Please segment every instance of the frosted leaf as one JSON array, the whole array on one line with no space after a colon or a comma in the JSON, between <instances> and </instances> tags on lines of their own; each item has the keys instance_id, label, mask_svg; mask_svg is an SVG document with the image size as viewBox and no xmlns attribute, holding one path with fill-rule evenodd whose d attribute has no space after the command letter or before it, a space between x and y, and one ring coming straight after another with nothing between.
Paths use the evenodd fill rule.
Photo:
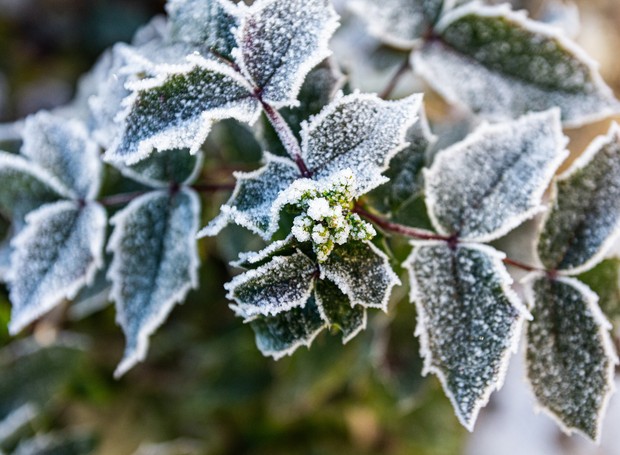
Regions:
<instances>
[{"instance_id":1,"label":"frosted leaf","mask_svg":"<svg viewBox=\"0 0 620 455\"><path fill-rule=\"evenodd\" d=\"M231 118L250 123L255 121L260 111L259 105L246 81L232 69L224 64L193 56L191 63L160 68L158 77L137 82L132 85L133 94L124 102L129 106L124 114L122 135L110 148L106 153L106 159L132 164L146 157L155 149L160 151L177 148L189 148L191 153L196 153L206 138L214 121Z\"/></svg>"},{"instance_id":2,"label":"frosted leaf","mask_svg":"<svg viewBox=\"0 0 620 455\"><path fill-rule=\"evenodd\" d=\"M212 52L227 59L231 59L231 51L236 45L232 29L238 25L238 19L235 14L235 5L228 0L169 0L166 5L170 23L170 35L172 40L185 42L208 49Z\"/></svg>"},{"instance_id":3,"label":"frosted leaf","mask_svg":"<svg viewBox=\"0 0 620 455\"><path fill-rule=\"evenodd\" d=\"M292 236L285 238L287 239L272 242L265 248L257 252L242 252L237 260L231 263L232 266L246 269L262 265L276 256L284 256L294 254L296 244Z\"/></svg>"},{"instance_id":4,"label":"frosted leaf","mask_svg":"<svg viewBox=\"0 0 620 455\"><path fill-rule=\"evenodd\" d=\"M586 286L577 280L566 278L551 280L539 276L532 282L533 290L531 297L533 321L529 323L527 331L527 363L528 377L539 404L551 415L556 418L563 430L569 433L577 431L596 441L600 438L601 422L608 401L613 391L614 372L617 359L608 330L612 328L600 311L597 303L598 297Z\"/></svg>"},{"instance_id":5,"label":"frosted leaf","mask_svg":"<svg viewBox=\"0 0 620 455\"><path fill-rule=\"evenodd\" d=\"M265 356L271 356L276 360L286 355L290 355L300 346L310 346L315 337L325 328L326 324L321 317L314 298L310 295L303 306L294 308L289 311L272 316L260 316L254 319L250 323L256 334L256 342L259 349Z\"/></svg>"},{"instance_id":6,"label":"frosted leaf","mask_svg":"<svg viewBox=\"0 0 620 455\"><path fill-rule=\"evenodd\" d=\"M357 335L358 333L366 328L367 318L367 313L366 308L359 306L352 306L349 298L334 284L328 280L321 280L316 283L315 296L319 311L322 315L322 319L328 322L331 327L336 328L342 332L343 339L343 343L347 342Z\"/></svg>"},{"instance_id":7,"label":"frosted leaf","mask_svg":"<svg viewBox=\"0 0 620 455\"><path fill-rule=\"evenodd\" d=\"M153 153L147 158L129 166L118 166L119 170L127 177L148 186L155 188L166 188L173 184L188 184L193 182L197 177L201 169L203 161L203 156L201 152L191 155L187 149L172 149Z\"/></svg>"},{"instance_id":8,"label":"frosted leaf","mask_svg":"<svg viewBox=\"0 0 620 455\"><path fill-rule=\"evenodd\" d=\"M557 195L545 221L538 243L538 253L543 264L549 269L557 269L579 273L592 267L602 259L609 248L617 239L620 226L620 126L613 124L608 134L597 138L573 164L571 168L557 180L556 191Z\"/></svg>"},{"instance_id":9,"label":"frosted leaf","mask_svg":"<svg viewBox=\"0 0 620 455\"><path fill-rule=\"evenodd\" d=\"M10 455L88 455L93 453L96 445L93 437L89 435L78 432L74 433L59 433L38 433L32 437L27 439L22 439L14 450Z\"/></svg>"},{"instance_id":10,"label":"frosted leaf","mask_svg":"<svg viewBox=\"0 0 620 455\"><path fill-rule=\"evenodd\" d=\"M390 266L388 257L370 242L351 242L346 244L336 246L327 259L320 267L321 279L327 278L337 285L340 290L349 298L352 306L359 305L365 308L378 308L386 312L392 288L396 285L401 285L400 281Z\"/></svg>"},{"instance_id":11,"label":"frosted leaf","mask_svg":"<svg viewBox=\"0 0 620 455\"><path fill-rule=\"evenodd\" d=\"M363 19L367 21L370 33L382 41L395 47L405 49L411 49L429 30L439 17L443 8L444 0L385 0L379 3L374 0L354 0L349 3L352 10Z\"/></svg>"},{"instance_id":12,"label":"frosted leaf","mask_svg":"<svg viewBox=\"0 0 620 455\"><path fill-rule=\"evenodd\" d=\"M107 276L112 284L111 297L116 303L117 321L123 329L127 340L124 356L114 373L117 378L145 358L148 347L148 339L165 320L175 304L183 301L190 290L198 285L197 271L199 260L195 236L198 227L200 206L199 199L194 191L183 189L171 195L168 191L154 191L135 199L111 220L115 228L108 245L108 251L115 253Z\"/></svg>"},{"instance_id":13,"label":"frosted leaf","mask_svg":"<svg viewBox=\"0 0 620 455\"><path fill-rule=\"evenodd\" d=\"M91 283L87 286L81 289L78 293L72 300L72 305L68 310L67 315L70 320L77 321L85 318L95 313L104 309L110 305L111 301L110 295L111 289L111 284L107 278L107 275L111 258L109 254L105 259L104 265L97 272Z\"/></svg>"},{"instance_id":14,"label":"frosted leaf","mask_svg":"<svg viewBox=\"0 0 620 455\"><path fill-rule=\"evenodd\" d=\"M74 198L87 199L93 199L98 194L101 183L102 173L102 167L99 155L99 148L89 137L85 127L78 120L68 120L43 111L26 119L24 130L24 142L20 153L39 165L54 176L68 188Z\"/></svg>"},{"instance_id":15,"label":"frosted leaf","mask_svg":"<svg viewBox=\"0 0 620 455\"><path fill-rule=\"evenodd\" d=\"M437 375L461 423L472 432L479 411L488 401L490 394L502 385L511 351L516 351L520 330L526 311L510 287L512 281L502 262L503 255L490 247L470 244L460 244L453 249L443 242L418 243L404 265L408 269L412 285L411 298L416 304L418 319L416 333L420 338L421 354L424 359L424 375L430 372Z\"/></svg>"},{"instance_id":16,"label":"frosted leaf","mask_svg":"<svg viewBox=\"0 0 620 455\"><path fill-rule=\"evenodd\" d=\"M250 318L257 315L272 316L303 306L310 296L314 285L314 277L317 272L317 266L302 252L298 251L289 256L277 256L273 258L266 264L237 276L223 287L228 291L227 298L236 302L233 308L241 317Z\"/></svg>"},{"instance_id":17,"label":"frosted leaf","mask_svg":"<svg viewBox=\"0 0 620 455\"><path fill-rule=\"evenodd\" d=\"M557 106L561 108L564 126L573 127L612 115L620 110L620 105L597 71L597 65L579 48L553 27L527 19L524 14L512 12L507 5L485 6L473 2L445 14L434 29L439 38L427 42L420 51L413 54L412 66L418 74L450 103L463 105L482 116L494 121L507 120L531 111L542 111Z\"/></svg>"},{"instance_id":18,"label":"frosted leaf","mask_svg":"<svg viewBox=\"0 0 620 455\"><path fill-rule=\"evenodd\" d=\"M263 100L276 108L297 104L297 95L308 72L315 66L330 55L328 42L338 25L338 17L334 10L330 0L258 0L244 10L240 24L235 34L239 47L233 50L233 54L242 72L260 91L260 95Z\"/></svg>"},{"instance_id":19,"label":"frosted leaf","mask_svg":"<svg viewBox=\"0 0 620 455\"><path fill-rule=\"evenodd\" d=\"M233 193L227 203L221 207L221 213L198 233L199 237L217 235L228 223L233 222L250 230L268 240L278 228L279 210L272 209L281 192L288 188L300 175L298 168L291 160L266 153L265 157L266 165L251 173L235 172L234 175L237 180L237 184Z\"/></svg>"},{"instance_id":20,"label":"frosted leaf","mask_svg":"<svg viewBox=\"0 0 620 455\"><path fill-rule=\"evenodd\" d=\"M26 218L27 225L13 241L14 252L11 259L12 269L8 277L10 292L10 299L13 305L9 330L13 335L66 299L74 298L80 289L92 282L96 272L103 264L103 251L107 222L107 217L104 209L96 203L89 203L83 206L71 201L61 201L45 205L29 214Z\"/></svg>"},{"instance_id":21,"label":"frosted leaf","mask_svg":"<svg viewBox=\"0 0 620 455\"><path fill-rule=\"evenodd\" d=\"M301 134L303 159L316 180L326 177L344 169L350 168L356 177L359 196L387 181L381 174L386 169L391 158L406 146L405 138L407 131L417 119L421 101L421 95L414 95L398 101L383 101L375 95L355 93L351 95L340 97L325 108L307 124L303 125Z\"/></svg>"},{"instance_id":22,"label":"frosted leaf","mask_svg":"<svg viewBox=\"0 0 620 455\"><path fill-rule=\"evenodd\" d=\"M556 170L568 154L565 150L566 140L563 136L557 109L541 113L530 114L515 121L494 125L484 125L463 141L439 153L430 169L425 174L426 198L430 216L436 229L445 235L456 235L460 238L484 242L498 238L541 211L541 198Z\"/></svg>"}]
</instances>

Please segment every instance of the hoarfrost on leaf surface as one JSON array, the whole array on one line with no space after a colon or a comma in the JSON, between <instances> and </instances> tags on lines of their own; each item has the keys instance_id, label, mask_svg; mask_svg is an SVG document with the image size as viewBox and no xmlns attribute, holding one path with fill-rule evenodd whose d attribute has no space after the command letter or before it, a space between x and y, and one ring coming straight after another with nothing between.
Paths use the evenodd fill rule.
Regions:
<instances>
[{"instance_id":1,"label":"hoarfrost on leaf surface","mask_svg":"<svg viewBox=\"0 0 620 455\"><path fill-rule=\"evenodd\" d=\"M12 269L8 278L11 302L13 306L9 329L13 335L63 301L75 297L80 289L91 282L96 272L103 264L103 250L107 221L106 211L97 203L89 203L82 207L73 201L61 201L45 205L30 213L26 218L27 225L13 241L14 252L11 259Z\"/></svg>"},{"instance_id":2,"label":"hoarfrost on leaf surface","mask_svg":"<svg viewBox=\"0 0 620 455\"><path fill-rule=\"evenodd\" d=\"M378 308L386 312L392 288L401 284L399 279L390 266L388 257L370 242L357 241L336 246L325 262L320 265L321 279L327 278L337 285L340 290L349 298L352 306L360 305L365 308Z\"/></svg>"},{"instance_id":3,"label":"hoarfrost on leaf surface","mask_svg":"<svg viewBox=\"0 0 620 455\"><path fill-rule=\"evenodd\" d=\"M438 38L427 42L420 51L412 54L412 66L433 88L450 102L466 106L474 112L493 121L503 121L531 111L542 111L558 105L561 109L564 126L576 126L612 115L620 110L620 105L597 71L597 65L579 48L555 28L527 19L523 13L513 13L507 5L484 6L477 2L471 2L444 15L435 28Z\"/></svg>"},{"instance_id":4,"label":"hoarfrost on leaf surface","mask_svg":"<svg viewBox=\"0 0 620 455\"><path fill-rule=\"evenodd\" d=\"M340 97L327 106L307 124L302 127L302 152L304 161L316 180L348 168L352 170L357 182L358 195L364 194L387 180L380 174L387 169L390 159L407 145L405 139L407 131L417 119L421 101L421 95L414 95L398 101L383 101L375 95L355 93L351 95Z\"/></svg>"},{"instance_id":5,"label":"hoarfrost on leaf surface","mask_svg":"<svg viewBox=\"0 0 620 455\"><path fill-rule=\"evenodd\" d=\"M298 168L291 160L266 153L265 158L266 164L258 170L248 173L238 172L234 174L237 180L235 189L228 202L220 209L221 213L198 233L199 237L217 235L228 223L233 222L263 236L267 240L278 228L279 211L273 207L281 192L287 189L300 175Z\"/></svg>"},{"instance_id":6,"label":"hoarfrost on leaf surface","mask_svg":"<svg viewBox=\"0 0 620 455\"><path fill-rule=\"evenodd\" d=\"M250 323L256 335L256 342L259 349L264 355L272 356L276 360L286 355L290 355L300 346L309 346L317 335L326 327L326 323L322 318L314 298L310 295L304 305L273 316L260 316L254 319Z\"/></svg>"},{"instance_id":7,"label":"hoarfrost on leaf surface","mask_svg":"<svg viewBox=\"0 0 620 455\"><path fill-rule=\"evenodd\" d=\"M149 336L163 323L175 304L183 301L190 289L198 286L197 272L199 260L195 236L199 221L199 198L192 190L182 189L177 193L171 194L167 191L153 191L134 200L111 220L115 227L107 249L114 254L107 278L112 282L111 298L116 302L117 319L125 334L127 342L124 356L115 373L117 377L123 374L146 356Z\"/></svg>"},{"instance_id":8,"label":"hoarfrost on leaf surface","mask_svg":"<svg viewBox=\"0 0 620 455\"><path fill-rule=\"evenodd\" d=\"M554 280L539 276L533 279L531 297L533 321L529 323L527 331L527 366L529 382L540 405L555 418L566 432L578 431L597 442L600 437L601 423L607 403L614 389L613 382L617 359L608 330L612 327L604 317L597 303L598 297L586 286L577 280L569 278L561 278Z\"/></svg>"},{"instance_id":9,"label":"hoarfrost on leaf surface","mask_svg":"<svg viewBox=\"0 0 620 455\"><path fill-rule=\"evenodd\" d=\"M488 401L490 394L501 387L511 351L516 351L521 326L527 311L510 288L512 281L501 261L502 254L487 246L460 243L454 250L444 242L421 242L414 245L414 250L403 266L408 269L412 285L411 298L416 304L418 319L416 333L420 338L421 354L424 359L424 374L431 372L438 376L447 395L453 404L457 417L469 431L473 429L479 411Z\"/></svg>"},{"instance_id":10,"label":"hoarfrost on leaf surface","mask_svg":"<svg viewBox=\"0 0 620 455\"><path fill-rule=\"evenodd\" d=\"M574 162L571 168L557 180L556 197L546 219L538 243L538 253L542 262L547 269L568 271L572 274L580 273L592 267L602 259L612 243L616 241L620 226L620 126L613 124L608 134L595 139L585 152Z\"/></svg>"},{"instance_id":11,"label":"hoarfrost on leaf surface","mask_svg":"<svg viewBox=\"0 0 620 455\"><path fill-rule=\"evenodd\" d=\"M314 285L314 277L317 271L317 267L312 260L299 250L289 256L277 256L273 258L266 264L237 276L224 286L228 292L227 297L237 303L233 307L238 314L245 318L251 318L258 315L273 316L286 312L294 308L303 307L310 296Z\"/></svg>"},{"instance_id":12,"label":"hoarfrost on leaf surface","mask_svg":"<svg viewBox=\"0 0 620 455\"><path fill-rule=\"evenodd\" d=\"M320 280L316 282L315 293L315 297L318 307L323 319L332 327L338 328L342 333L343 343L347 342L357 335L360 331L366 329L367 317L367 309L359 305L353 307L350 300L335 284L328 280Z\"/></svg>"},{"instance_id":13,"label":"hoarfrost on leaf surface","mask_svg":"<svg viewBox=\"0 0 620 455\"><path fill-rule=\"evenodd\" d=\"M24 142L20 153L40 166L55 177L69 189L73 197L90 200L98 194L101 183L102 170L98 146L89 137L86 129L78 120L68 120L43 111L27 118L23 132Z\"/></svg>"},{"instance_id":14,"label":"hoarfrost on leaf surface","mask_svg":"<svg viewBox=\"0 0 620 455\"><path fill-rule=\"evenodd\" d=\"M425 174L426 198L430 216L436 229L443 234L456 235L460 238L482 242L498 238L541 211L541 198L556 170L567 155L565 149L566 141L562 133L558 110L552 110L542 113L529 114L518 120L496 125L485 125L464 140L438 154L432 167Z\"/></svg>"},{"instance_id":15,"label":"hoarfrost on leaf surface","mask_svg":"<svg viewBox=\"0 0 620 455\"><path fill-rule=\"evenodd\" d=\"M192 56L191 63L160 68L159 75L155 78L138 81L131 85L133 93L125 102L128 107L123 119L123 132L106 153L107 160L133 164L146 157L155 149L160 151L177 148L189 148L191 153L196 153L206 138L214 121L231 118L250 123L255 121L260 111L259 105L246 81L237 73L226 65L197 56Z\"/></svg>"},{"instance_id":16,"label":"hoarfrost on leaf surface","mask_svg":"<svg viewBox=\"0 0 620 455\"><path fill-rule=\"evenodd\" d=\"M330 0L257 0L253 5L242 10L242 18L236 32L236 39L239 47L233 50L233 55L242 72L259 90L262 99L276 108L297 105L297 96L304 80L310 70L331 54L327 44L338 25L338 17L334 10Z\"/></svg>"},{"instance_id":17,"label":"hoarfrost on leaf surface","mask_svg":"<svg viewBox=\"0 0 620 455\"><path fill-rule=\"evenodd\" d=\"M203 160L203 154L200 152L196 154L190 154L187 149L172 149L159 152L155 152L145 159L133 165L129 166L118 165L119 169L126 177L148 186L155 188L166 188L173 184L187 184L193 182L199 174Z\"/></svg>"}]
</instances>

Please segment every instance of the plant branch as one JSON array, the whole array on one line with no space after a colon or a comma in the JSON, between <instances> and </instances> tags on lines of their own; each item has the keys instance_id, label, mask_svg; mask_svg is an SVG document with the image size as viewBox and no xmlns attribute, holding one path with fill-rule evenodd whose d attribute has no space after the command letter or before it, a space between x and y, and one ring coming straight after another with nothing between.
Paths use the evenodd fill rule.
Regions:
<instances>
[{"instance_id":1,"label":"plant branch","mask_svg":"<svg viewBox=\"0 0 620 455\"><path fill-rule=\"evenodd\" d=\"M392 93L406 72L408 72L411 68L410 61L408 57L401 65L397 70L388 83L388 84L384 89L378 96L382 99L387 99Z\"/></svg>"},{"instance_id":2,"label":"plant branch","mask_svg":"<svg viewBox=\"0 0 620 455\"><path fill-rule=\"evenodd\" d=\"M149 192L151 190L142 190L144 191L139 191L117 194L104 197L97 201L102 205L108 207L126 204L139 197ZM235 183L230 183L207 183L191 185L191 188L200 193L209 193L221 191L232 191L235 187ZM179 188L179 184L174 184L170 187L174 193L174 188Z\"/></svg>"},{"instance_id":3,"label":"plant branch","mask_svg":"<svg viewBox=\"0 0 620 455\"><path fill-rule=\"evenodd\" d=\"M208 183L191 185L191 188L200 193L206 193L222 191L230 191L234 190L236 184L233 182L228 183Z\"/></svg>"}]
</instances>

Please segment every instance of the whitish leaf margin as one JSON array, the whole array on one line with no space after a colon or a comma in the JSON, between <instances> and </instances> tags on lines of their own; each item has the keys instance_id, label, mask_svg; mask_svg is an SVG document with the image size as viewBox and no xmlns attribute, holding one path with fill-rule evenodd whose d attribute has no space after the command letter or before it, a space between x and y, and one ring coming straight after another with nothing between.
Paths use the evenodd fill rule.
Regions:
<instances>
[{"instance_id":1,"label":"whitish leaf margin","mask_svg":"<svg viewBox=\"0 0 620 455\"><path fill-rule=\"evenodd\" d=\"M473 409L470 421L468 421L460 414L458 402L449 389L446 377L442 370L432 365L432 354L426 329L429 325L425 310L420 302L419 286L415 277L413 265L417 256L418 248L438 246L446 247L446 243L442 241L421 241L416 240L409 242L414 248L409 257L403 262L403 266L408 272L410 283L410 301L416 305L417 322L414 334L420 341L420 354L423 359L423 366L422 375L435 374L439 379L443 389L453 406L454 411L459 421L468 431L472 432L480 410L487 405L492 392L502 389L511 356L518 351L519 344L523 330L524 320L531 320L532 316L511 286L514 281L504 266L503 261L505 254L489 246L475 243L459 243L459 248L467 248L479 251L490 258L499 277L504 295L521 316L517 321L513 329L512 338L509 349L506 349L500 362L497 381L495 385L486 389L485 393L478 401Z\"/></svg>"},{"instance_id":2,"label":"whitish leaf margin","mask_svg":"<svg viewBox=\"0 0 620 455\"><path fill-rule=\"evenodd\" d=\"M358 328L347 336L342 338L342 344L345 345L346 344L367 328L368 314L367 316L368 310L364 306L363 311L363 317L362 322ZM315 300L317 305L318 311L320 315L322 320L326 322L326 327L330 327L332 323L330 319L324 309L323 304L318 294L315 291ZM350 296L346 295L349 299L350 301Z\"/></svg>"}]
</instances>

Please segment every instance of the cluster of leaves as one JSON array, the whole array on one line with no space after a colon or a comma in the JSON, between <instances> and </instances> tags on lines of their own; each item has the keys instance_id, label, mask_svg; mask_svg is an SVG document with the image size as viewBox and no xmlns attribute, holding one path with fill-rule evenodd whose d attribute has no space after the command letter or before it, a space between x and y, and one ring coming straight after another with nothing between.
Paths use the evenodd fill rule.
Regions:
<instances>
[{"instance_id":1,"label":"cluster of leaves","mask_svg":"<svg viewBox=\"0 0 620 455\"><path fill-rule=\"evenodd\" d=\"M350 7L370 22L369 30L388 44L412 51L407 64L447 100L488 121L463 140L437 151L418 93L396 101L348 90L329 56L328 42L339 22L329 0L257 0L250 6L225 0L169 0L167 19L157 19L137 34L131 45L119 44L105 54L82 86L74 104L60 111L38 113L25 120L19 151L0 153L0 211L11 223L0 253L0 277L8 283L13 309L9 328L14 335L68 299L80 302L98 294L115 302L117 319L127 338L125 354L115 373L120 376L146 357L149 337L198 283L199 256L195 237L217 236L228 224L241 225L270 243L258 252L243 253L232 265L246 270L224 285L233 311L253 327L259 351L277 359L311 343L326 327L341 332L345 344L367 327L367 309L388 310L392 289L401 283L386 238L397 233L413 238L411 253L400 265L409 273L411 302L415 303L423 371L437 374L462 424L470 431L491 393L502 385L511 351L515 351L526 319L528 376L539 404L559 419L563 428L599 439L602 414L611 393L616 357L597 295L574 276L589 271L601 262L617 240L620 211L620 137L617 125L592 145L557 182L537 243L537 264L517 264L489 244L544 211L543 196L567 155L562 126L574 126L618 112L620 107L587 56L560 32L501 6L466 1L350 0ZM251 172L235 172L234 193L201 231L201 192L221 188L198 178L209 176L211 151L203 144L216 123L231 119L257 128L266 147L262 167ZM420 198L424 203L431 230L392 222L377 210L397 221ZM526 305L514 291L506 262L528 270ZM102 195L104 182L113 180L113 194ZM108 210L119 203L128 203L108 220Z\"/></svg>"}]
</instances>

